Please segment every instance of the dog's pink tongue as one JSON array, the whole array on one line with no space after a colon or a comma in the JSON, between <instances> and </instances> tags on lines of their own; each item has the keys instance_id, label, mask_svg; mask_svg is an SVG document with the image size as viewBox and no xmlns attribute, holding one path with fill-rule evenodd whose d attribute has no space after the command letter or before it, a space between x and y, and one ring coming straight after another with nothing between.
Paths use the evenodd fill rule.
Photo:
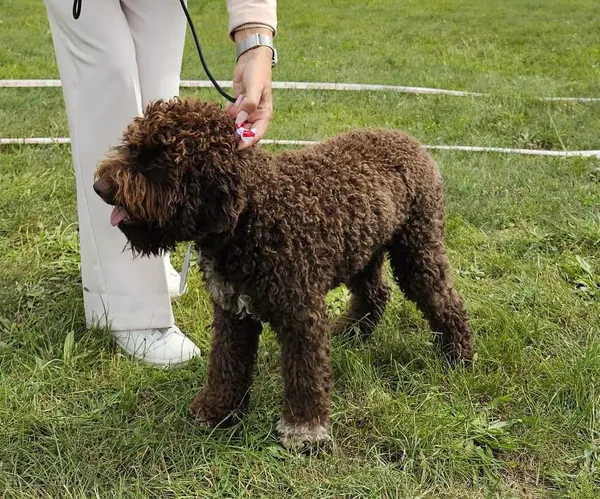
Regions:
<instances>
[{"instance_id":1,"label":"dog's pink tongue","mask_svg":"<svg viewBox=\"0 0 600 499\"><path fill-rule=\"evenodd\" d=\"M116 226L128 217L128 213L127 212L123 207L115 206L111 214L110 221L110 222L112 226Z\"/></svg>"}]
</instances>

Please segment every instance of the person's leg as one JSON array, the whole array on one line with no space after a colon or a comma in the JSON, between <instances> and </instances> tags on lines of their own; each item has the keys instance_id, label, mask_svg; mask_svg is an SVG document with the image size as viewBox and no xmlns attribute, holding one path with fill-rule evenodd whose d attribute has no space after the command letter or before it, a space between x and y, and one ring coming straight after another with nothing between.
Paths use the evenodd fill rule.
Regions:
<instances>
[{"instance_id":1,"label":"person's leg","mask_svg":"<svg viewBox=\"0 0 600 499\"><path fill-rule=\"evenodd\" d=\"M152 101L159 99L169 99L179 95L180 77L186 33L186 18L178 0L122 0L122 6L134 44L140 84L142 110ZM176 287L170 291L172 296L176 296L178 292L178 275L170 263L168 255L166 261L166 268L169 281L169 287Z\"/></svg>"},{"instance_id":2,"label":"person's leg","mask_svg":"<svg viewBox=\"0 0 600 499\"><path fill-rule=\"evenodd\" d=\"M178 0L122 0L123 9L133 40L139 76L142 104L143 109L149 102L158 99L169 99L179 95L180 78L186 31L186 18Z\"/></svg>"},{"instance_id":3,"label":"person's leg","mask_svg":"<svg viewBox=\"0 0 600 499\"><path fill-rule=\"evenodd\" d=\"M108 325L113 331L152 330L156 328L171 328L174 322L168 290L164 258L132 258L131 252L124 250L126 243L125 237L108 223L111 209L93 191L94 172L97 164L113 145L117 145L124 129L135 116L140 115L142 102L134 43L124 14L118 0L85 3L79 20L72 19L72 3L64 0L45 0L62 83L72 145L72 154L76 178L85 313L87 325Z\"/></svg>"}]
</instances>

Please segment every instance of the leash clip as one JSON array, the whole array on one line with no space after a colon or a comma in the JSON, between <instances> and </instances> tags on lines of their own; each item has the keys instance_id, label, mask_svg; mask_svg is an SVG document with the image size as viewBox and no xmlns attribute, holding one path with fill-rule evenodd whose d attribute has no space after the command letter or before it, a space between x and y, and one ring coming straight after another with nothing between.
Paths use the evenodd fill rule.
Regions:
<instances>
[{"instance_id":1,"label":"leash clip","mask_svg":"<svg viewBox=\"0 0 600 499\"><path fill-rule=\"evenodd\" d=\"M250 141L254 138L256 137L256 128L249 129L245 128L246 122L243 122L238 125L237 126L236 130L236 134L240 137L242 141L246 142Z\"/></svg>"},{"instance_id":2,"label":"leash clip","mask_svg":"<svg viewBox=\"0 0 600 499\"><path fill-rule=\"evenodd\" d=\"M187 248L183 263L183 265L180 279L179 294L182 295L185 291L187 284L187 280L191 263L193 248L193 243L190 243Z\"/></svg>"}]
</instances>

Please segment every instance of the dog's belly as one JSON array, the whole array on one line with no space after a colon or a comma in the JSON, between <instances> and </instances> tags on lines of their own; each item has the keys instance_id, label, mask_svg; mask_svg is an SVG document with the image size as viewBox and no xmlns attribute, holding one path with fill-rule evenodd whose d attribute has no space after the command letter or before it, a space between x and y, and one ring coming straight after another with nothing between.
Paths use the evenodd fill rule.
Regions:
<instances>
[{"instance_id":1,"label":"dog's belly","mask_svg":"<svg viewBox=\"0 0 600 499\"><path fill-rule=\"evenodd\" d=\"M215 302L225 310L229 311L243 318L252 315L251 300L248 295L237 292L232 284L224 279L224 278L216 269L213 261L200 255L199 260L199 266L204 276L209 294Z\"/></svg>"}]
</instances>

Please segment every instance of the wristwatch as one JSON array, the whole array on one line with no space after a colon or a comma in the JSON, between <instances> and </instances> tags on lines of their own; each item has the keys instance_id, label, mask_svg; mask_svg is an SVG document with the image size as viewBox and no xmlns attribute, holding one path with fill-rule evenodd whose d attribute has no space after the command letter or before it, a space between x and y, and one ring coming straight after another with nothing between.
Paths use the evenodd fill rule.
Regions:
<instances>
[{"instance_id":1,"label":"wristwatch","mask_svg":"<svg viewBox=\"0 0 600 499\"><path fill-rule=\"evenodd\" d=\"M246 37L236 44L236 60L238 60L241 55L250 50L260 46L267 46L273 51L272 64L272 68L278 63L278 56L276 48L274 46L272 37L261 33L256 33Z\"/></svg>"}]
</instances>

